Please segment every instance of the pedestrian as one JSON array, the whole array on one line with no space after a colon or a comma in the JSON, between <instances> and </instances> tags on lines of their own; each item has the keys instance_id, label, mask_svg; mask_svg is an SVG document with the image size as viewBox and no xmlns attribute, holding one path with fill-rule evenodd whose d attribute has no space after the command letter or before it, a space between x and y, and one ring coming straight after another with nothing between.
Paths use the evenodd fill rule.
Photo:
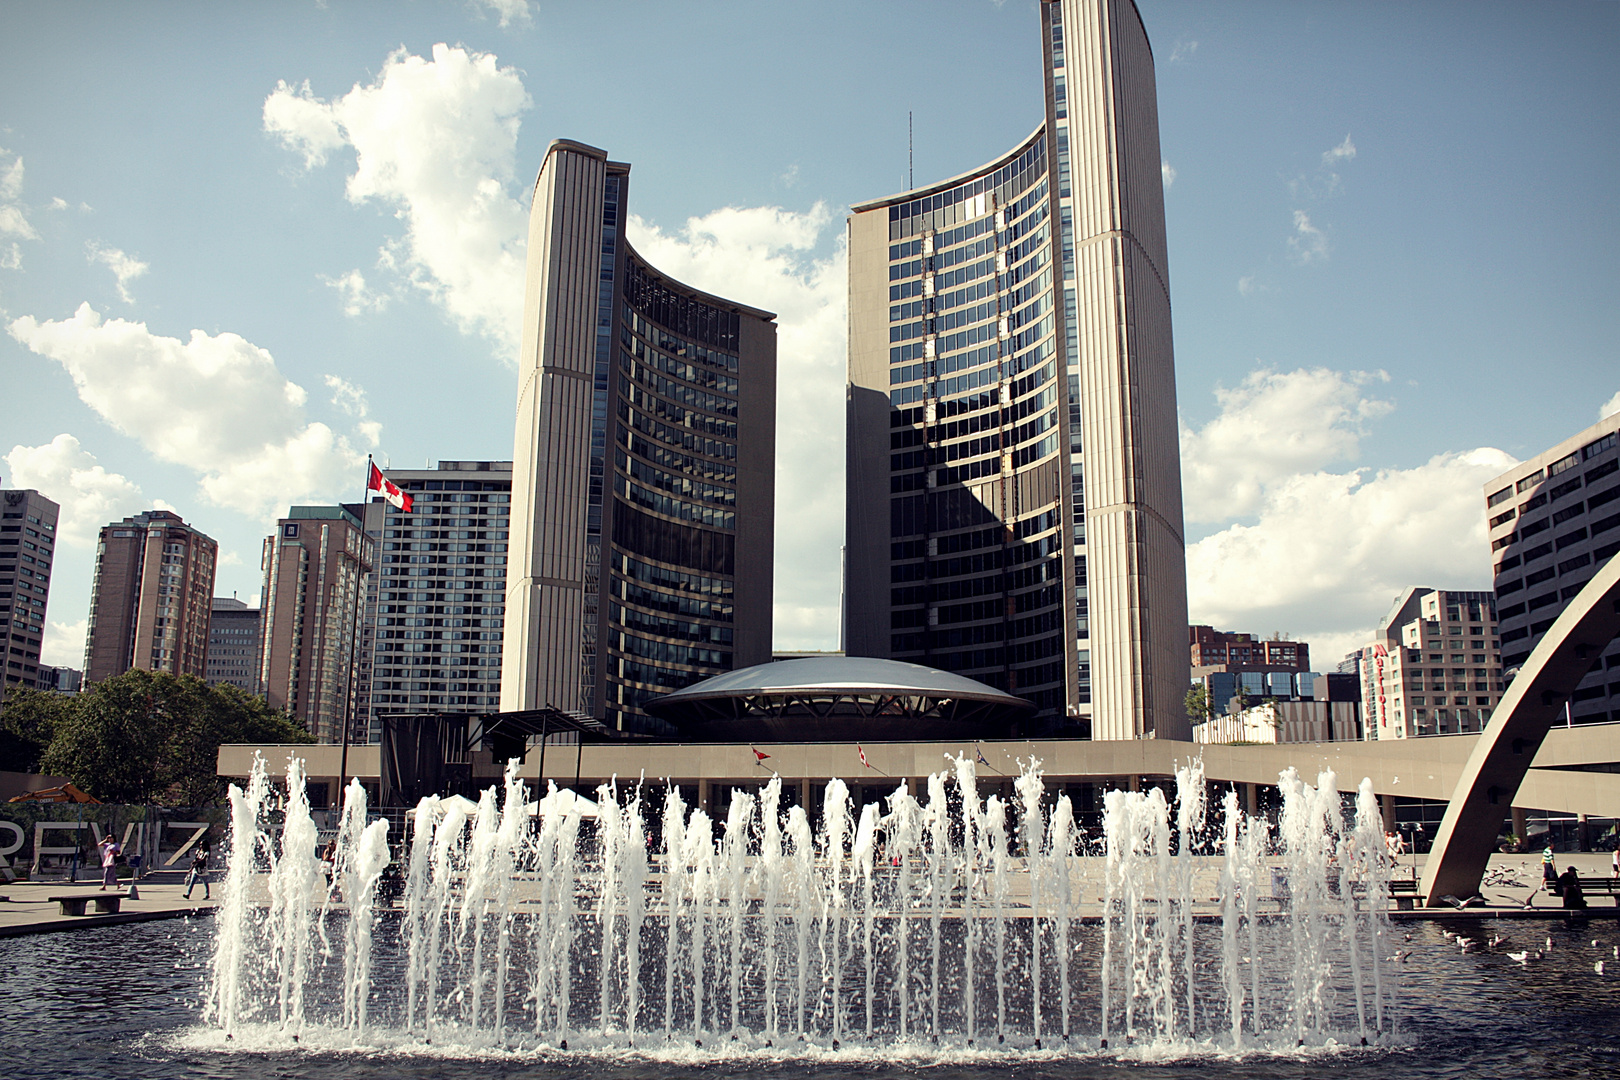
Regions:
<instances>
[{"instance_id":1,"label":"pedestrian","mask_svg":"<svg viewBox=\"0 0 1620 1080\"><path fill-rule=\"evenodd\" d=\"M1584 910L1587 906L1576 869L1572 864L1563 873L1558 879L1564 909Z\"/></svg>"},{"instance_id":2,"label":"pedestrian","mask_svg":"<svg viewBox=\"0 0 1620 1080\"><path fill-rule=\"evenodd\" d=\"M1559 877L1556 867L1552 845L1549 838L1542 852L1542 871L1544 883L1548 886L1549 890L1557 894L1559 889Z\"/></svg>"},{"instance_id":3,"label":"pedestrian","mask_svg":"<svg viewBox=\"0 0 1620 1080\"><path fill-rule=\"evenodd\" d=\"M184 897L189 900L193 889L197 883L201 883L205 891L204 900L210 899L210 884L207 871L210 857L209 848L205 845L199 845L191 863L186 880L186 885Z\"/></svg>"},{"instance_id":4,"label":"pedestrian","mask_svg":"<svg viewBox=\"0 0 1620 1080\"><path fill-rule=\"evenodd\" d=\"M117 888L117 860L122 848L110 832L98 843L103 871L103 882L98 891L105 891L108 887Z\"/></svg>"},{"instance_id":5,"label":"pedestrian","mask_svg":"<svg viewBox=\"0 0 1620 1080\"><path fill-rule=\"evenodd\" d=\"M1620 846L1617 846L1612 853L1611 861L1612 867L1612 876L1616 878L1620 878Z\"/></svg>"}]
</instances>

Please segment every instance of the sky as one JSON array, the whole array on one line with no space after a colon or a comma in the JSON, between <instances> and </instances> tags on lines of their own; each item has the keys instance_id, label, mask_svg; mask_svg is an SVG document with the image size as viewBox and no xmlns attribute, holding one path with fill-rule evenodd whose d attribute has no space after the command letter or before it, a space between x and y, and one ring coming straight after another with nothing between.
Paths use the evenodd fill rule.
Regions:
<instances>
[{"instance_id":1,"label":"sky","mask_svg":"<svg viewBox=\"0 0 1620 1080\"><path fill-rule=\"evenodd\" d=\"M38 488L64 506L44 651L47 662L80 665L98 527L135 511L170 507L221 544L217 594L258 602L260 542L289 505L359 499L366 454L393 465L511 457L528 191L551 139L576 138L632 164L630 241L663 272L779 315L776 647L836 649L842 510L846 208L908 187L908 112L918 185L974 168L1018 143L1042 118L1038 7L1030 0L825 0L814 4L591 2L0 3L0 484ZM1366 640L1402 589L1490 587L1482 485L1620 407L1620 212L1613 194L1620 171L1620 3L1302 4L1139 0L1157 69L1193 622L1309 641L1319 670Z\"/></svg>"}]
</instances>

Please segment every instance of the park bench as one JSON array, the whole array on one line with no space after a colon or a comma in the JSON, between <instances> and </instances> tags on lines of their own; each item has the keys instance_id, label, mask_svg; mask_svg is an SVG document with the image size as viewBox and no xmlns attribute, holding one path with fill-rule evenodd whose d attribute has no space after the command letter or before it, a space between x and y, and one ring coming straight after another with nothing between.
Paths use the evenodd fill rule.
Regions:
<instances>
[{"instance_id":1,"label":"park bench","mask_svg":"<svg viewBox=\"0 0 1620 1080\"><path fill-rule=\"evenodd\" d=\"M1594 895L1605 895L1614 900L1617 908L1620 908L1620 877L1603 877L1591 878L1577 876L1582 896L1589 898ZM1544 882L1544 888L1548 893L1559 894L1559 888L1556 880Z\"/></svg>"},{"instance_id":2,"label":"park bench","mask_svg":"<svg viewBox=\"0 0 1620 1080\"><path fill-rule=\"evenodd\" d=\"M67 916L81 916L87 914L86 905L94 902L96 914L115 914L119 912L121 902L128 894L115 892L113 893L85 893L51 896L46 900L60 904L60 914Z\"/></svg>"},{"instance_id":3,"label":"park bench","mask_svg":"<svg viewBox=\"0 0 1620 1080\"><path fill-rule=\"evenodd\" d=\"M1416 879L1392 879L1389 883L1389 891L1391 898L1395 900L1397 910L1413 910L1418 896L1418 883Z\"/></svg>"}]
</instances>

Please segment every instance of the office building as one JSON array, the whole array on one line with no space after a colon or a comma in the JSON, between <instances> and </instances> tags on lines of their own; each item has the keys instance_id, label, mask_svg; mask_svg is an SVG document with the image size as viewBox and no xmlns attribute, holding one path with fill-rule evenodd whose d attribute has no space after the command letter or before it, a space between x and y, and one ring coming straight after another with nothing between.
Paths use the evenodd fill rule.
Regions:
<instances>
[{"instance_id":1,"label":"office building","mask_svg":"<svg viewBox=\"0 0 1620 1080\"><path fill-rule=\"evenodd\" d=\"M208 633L217 564L217 543L170 511L150 510L102 527L98 544L87 635L84 672L85 682L93 684L135 668L178 675L205 676Z\"/></svg>"},{"instance_id":2,"label":"office building","mask_svg":"<svg viewBox=\"0 0 1620 1080\"><path fill-rule=\"evenodd\" d=\"M1248 633L1218 631L1208 625L1195 625L1188 628L1190 664L1196 677L1201 671L1305 672L1310 668L1308 643L1284 639L1279 636L1263 641Z\"/></svg>"},{"instance_id":3,"label":"office building","mask_svg":"<svg viewBox=\"0 0 1620 1080\"><path fill-rule=\"evenodd\" d=\"M1503 666L1510 671L1521 666L1567 604L1602 565L1620 549L1620 416L1618 412L1492 480L1484 489L1501 632ZM1620 642L1608 642L1591 671L1574 690L1568 705L1573 724L1620 720Z\"/></svg>"},{"instance_id":4,"label":"office building","mask_svg":"<svg viewBox=\"0 0 1620 1080\"><path fill-rule=\"evenodd\" d=\"M385 476L413 498L409 514L377 497L365 507L367 531L380 547L368 594L359 673L361 714L369 718L368 741L380 741L382 714L444 711L492 713L499 710L506 574L512 486L510 461L439 461L436 469L385 469Z\"/></svg>"},{"instance_id":5,"label":"office building","mask_svg":"<svg viewBox=\"0 0 1620 1080\"><path fill-rule=\"evenodd\" d=\"M347 724L349 741L366 742L367 725L357 709L360 624L364 607L366 579L374 561L373 546L354 510L340 506L295 506L278 522L276 534L265 540L261 565L264 575L259 673L260 690L273 708L282 708L321 742L342 742Z\"/></svg>"},{"instance_id":6,"label":"office building","mask_svg":"<svg viewBox=\"0 0 1620 1080\"><path fill-rule=\"evenodd\" d=\"M68 667L40 665L37 688L43 690L53 690L60 693L75 694L81 691L83 686L83 672L79 669Z\"/></svg>"},{"instance_id":7,"label":"office building","mask_svg":"<svg viewBox=\"0 0 1620 1080\"><path fill-rule=\"evenodd\" d=\"M1188 684L1187 611L1174 369L1153 58L1139 13L1124 0L1049 0L1039 5L1045 74L1045 120L1006 154L954 178L855 206L849 221L849 309L845 647L850 655L900 659L957 672L1035 702L1045 731L1104 739L1191 736L1184 704Z\"/></svg>"},{"instance_id":8,"label":"office building","mask_svg":"<svg viewBox=\"0 0 1620 1080\"><path fill-rule=\"evenodd\" d=\"M500 706L507 711L551 706L592 716L628 733L673 730L642 711L642 701L720 673L771 659L774 510L776 342L774 315L685 286L652 267L626 242L630 167L578 142L552 143L537 176L531 212L512 482L511 569L508 577Z\"/></svg>"},{"instance_id":9,"label":"office building","mask_svg":"<svg viewBox=\"0 0 1620 1080\"><path fill-rule=\"evenodd\" d=\"M1381 739L1482 731L1504 691L1496 596L1491 592L1409 588L1396 602L1381 624L1373 642L1361 649L1362 719L1366 739Z\"/></svg>"},{"instance_id":10,"label":"office building","mask_svg":"<svg viewBox=\"0 0 1620 1080\"><path fill-rule=\"evenodd\" d=\"M205 680L208 685L231 684L255 696L259 691L260 611L237 599L215 597L211 606Z\"/></svg>"},{"instance_id":11,"label":"office building","mask_svg":"<svg viewBox=\"0 0 1620 1080\"><path fill-rule=\"evenodd\" d=\"M0 702L4 701L8 687L50 689L55 687L41 685L41 651L56 544L56 528L60 509L58 504L33 489L0 489L0 640L4 640L5 670L0 683Z\"/></svg>"}]
</instances>

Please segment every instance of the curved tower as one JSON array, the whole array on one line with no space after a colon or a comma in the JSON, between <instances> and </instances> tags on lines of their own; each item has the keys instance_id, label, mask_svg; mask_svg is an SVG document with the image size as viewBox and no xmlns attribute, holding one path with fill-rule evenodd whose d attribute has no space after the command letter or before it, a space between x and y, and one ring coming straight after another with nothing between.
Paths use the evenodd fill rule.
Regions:
<instances>
[{"instance_id":1,"label":"curved tower","mask_svg":"<svg viewBox=\"0 0 1620 1080\"><path fill-rule=\"evenodd\" d=\"M1040 5L1046 69L1045 121L1006 155L952 179L853 207L850 224L846 650L853 655L892 657L957 671L1035 701L1044 728L1106 739L1190 736L1184 706L1188 675L1186 588L1173 356L1153 61L1145 29L1131 0L1046 0Z\"/></svg>"},{"instance_id":2,"label":"curved tower","mask_svg":"<svg viewBox=\"0 0 1620 1080\"><path fill-rule=\"evenodd\" d=\"M578 142L555 141L540 169L532 202L512 484L512 530L501 695L502 711L551 707L588 714L626 731L663 730L641 710L641 701L722 672L769 661L771 655L775 429L775 315L701 292L663 275L636 254L624 237L630 167Z\"/></svg>"}]
</instances>

